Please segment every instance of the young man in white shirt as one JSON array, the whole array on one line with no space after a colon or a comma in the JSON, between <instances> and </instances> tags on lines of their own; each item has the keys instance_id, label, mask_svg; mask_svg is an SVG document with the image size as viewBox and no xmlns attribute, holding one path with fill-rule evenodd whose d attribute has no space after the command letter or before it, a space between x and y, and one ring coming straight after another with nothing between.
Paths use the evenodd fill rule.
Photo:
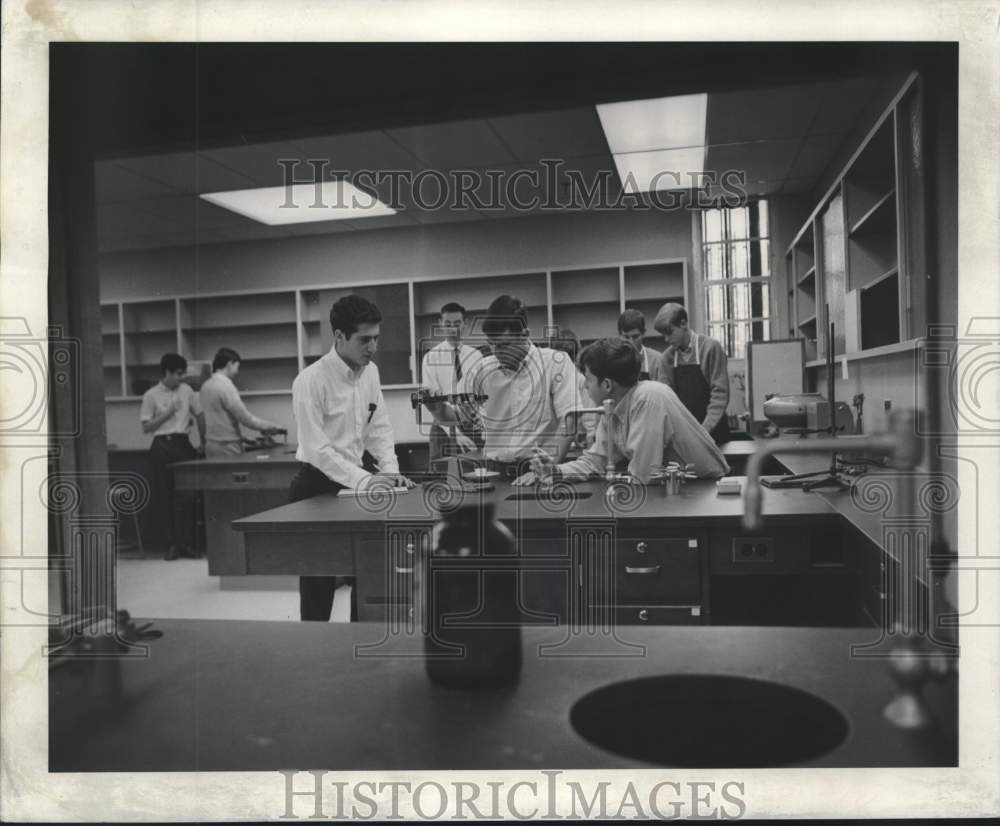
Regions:
<instances>
[{"instance_id":1,"label":"young man in white shirt","mask_svg":"<svg viewBox=\"0 0 1000 826\"><path fill-rule=\"evenodd\" d=\"M202 445L205 445L205 421L197 394L183 381L187 368L186 358L174 353L167 353L160 360L162 380L143 394L140 410L140 420L143 432L153 435L150 451L154 491L165 499L167 506L168 548L164 558L169 561L176 560L179 555L193 557L191 530L195 523L195 497L189 492L175 491L173 473L168 466L172 463L196 459L198 454L188 437L192 416L197 423Z\"/></svg>"},{"instance_id":2,"label":"young man in white shirt","mask_svg":"<svg viewBox=\"0 0 1000 826\"><path fill-rule=\"evenodd\" d=\"M687 410L672 389L664 383L638 380L641 366L639 355L630 343L620 338L607 338L598 341L585 348L579 360L585 374L587 390L596 406L609 399L614 403L610 417L600 416L595 444L574 461L558 464L546 455L536 455L531 465L534 478L543 481L553 479L580 480L602 476L606 471L609 455L615 466L626 461L629 474L646 483L665 462L675 461L683 466L690 464L698 477L713 478L724 476L730 469L716 445L701 425Z\"/></svg>"},{"instance_id":3,"label":"young man in white shirt","mask_svg":"<svg viewBox=\"0 0 1000 826\"><path fill-rule=\"evenodd\" d=\"M240 369L241 359L237 352L229 348L220 348L213 360L213 375L202 384L199 395L206 422L205 454L207 458L215 458L243 455L243 446L240 425L267 434L280 430L278 425L253 415L245 406L233 381Z\"/></svg>"},{"instance_id":4,"label":"young man in white shirt","mask_svg":"<svg viewBox=\"0 0 1000 826\"><path fill-rule=\"evenodd\" d=\"M291 484L290 498L292 502L347 488L363 488L378 478L390 485L412 487L413 483L399 473L392 428L382 393L378 368L373 362L380 333L381 313L374 304L358 295L348 295L335 302L329 314L335 343L330 351L299 374L292 385L292 400L297 429L297 458L301 465ZM302 576L300 580L300 616L303 621L329 621L339 577L325 576ZM365 450L373 457L376 467L370 470L361 467ZM352 588L351 618L356 620L356 595Z\"/></svg>"},{"instance_id":5,"label":"young man in white shirt","mask_svg":"<svg viewBox=\"0 0 1000 826\"><path fill-rule=\"evenodd\" d=\"M642 344L642 340L646 331L645 317L641 311L631 308L625 310L619 317L617 324L619 336L627 340L635 346L641 358L640 380L648 380L659 381L661 376L661 353Z\"/></svg>"},{"instance_id":6,"label":"young man in white shirt","mask_svg":"<svg viewBox=\"0 0 1000 826\"><path fill-rule=\"evenodd\" d=\"M466 379L473 367L481 361L483 356L478 350L461 342L466 310L462 305L452 302L444 305L441 309L435 332L439 330L444 334L445 340L434 346L423 356L421 367L421 381L423 389L435 396L456 394L466 392ZM429 435L429 452L431 461L450 455L475 449L476 445L472 435L474 428L472 421L456 425L457 412L454 406L446 401L425 405L434 418Z\"/></svg>"},{"instance_id":7,"label":"young man in white shirt","mask_svg":"<svg viewBox=\"0 0 1000 826\"><path fill-rule=\"evenodd\" d=\"M503 295L492 301L482 327L493 353L477 364L469 377L468 388L473 394L489 396L479 409L485 437L484 454L490 465L511 479L525 472L535 447L540 447L561 458L566 454L573 434L567 431L566 415L577 409L577 375L571 359L562 352L534 347L530 339L525 305L516 296Z\"/></svg>"},{"instance_id":8,"label":"young man in white shirt","mask_svg":"<svg viewBox=\"0 0 1000 826\"><path fill-rule=\"evenodd\" d=\"M726 411L730 393L727 355L721 343L715 339L695 332L689 328L687 311L681 304L667 303L661 307L654 322L654 328L664 336L667 347L661 358L661 381L672 387L685 406L719 445L729 441L729 429Z\"/></svg>"}]
</instances>

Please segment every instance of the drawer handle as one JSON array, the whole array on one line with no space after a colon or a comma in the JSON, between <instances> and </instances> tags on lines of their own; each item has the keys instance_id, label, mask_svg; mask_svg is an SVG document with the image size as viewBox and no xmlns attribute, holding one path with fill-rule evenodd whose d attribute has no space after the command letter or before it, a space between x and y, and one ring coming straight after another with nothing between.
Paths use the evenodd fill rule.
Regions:
<instances>
[{"instance_id":1,"label":"drawer handle","mask_svg":"<svg viewBox=\"0 0 1000 826\"><path fill-rule=\"evenodd\" d=\"M647 575L655 575L660 571L661 567L660 565L653 565L655 566L641 567L626 566L624 571L628 574Z\"/></svg>"},{"instance_id":2,"label":"drawer handle","mask_svg":"<svg viewBox=\"0 0 1000 826\"><path fill-rule=\"evenodd\" d=\"M232 482L236 484L247 484L249 480L249 473L245 472L234 472L231 474Z\"/></svg>"},{"instance_id":3,"label":"drawer handle","mask_svg":"<svg viewBox=\"0 0 1000 826\"><path fill-rule=\"evenodd\" d=\"M638 613L639 620L644 622L648 621L648 611L645 609L641 609Z\"/></svg>"},{"instance_id":4,"label":"drawer handle","mask_svg":"<svg viewBox=\"0 0 1000 826\"><path fill-rule=\"evenodd\" d=\"M394 564L394 572L398 574L409 574L413 573L414 567L402 567Z\"/></svg>"},{"instance_id":5,"label":"drawer handle","mask_svg":"<svg viewBox=\"0 0 1000 826\"><path fill-rule=\"evenodd\" d=\"M647 542L639 542L636 547L637 553L645 553L648 548Z\"/></svg>"}]
</instances>

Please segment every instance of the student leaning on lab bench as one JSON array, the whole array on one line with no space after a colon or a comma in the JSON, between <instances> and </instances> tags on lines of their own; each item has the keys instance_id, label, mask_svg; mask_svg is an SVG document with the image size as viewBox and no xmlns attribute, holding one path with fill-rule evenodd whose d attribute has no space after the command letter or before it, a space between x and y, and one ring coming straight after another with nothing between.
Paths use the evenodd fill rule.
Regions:
<instances>
[{"instance_id":1,"label":"student leaning on lab bench","mask_svg":"<svg viewBox=\"0 0 1000 826\"><path fill-rule=\"evenodd\" d=\"M240 425L267 434L280 430L278 425L253 415L246 407L233 380L239 371L241 362L239 354L230 348L220 348L213 360L213 375L202 384L199 394L206 424L205 455L209 458L243 455L243 447Z\"/></svg>"},{"instance_id":2,"label":"student leaning on lab bench","mask_svg":"<svg viewBox=\"0 0 1000 826\"><path fill-rule=\"evenodd\" d=\"M297 432L299 469L291 483L290 501L294 502L328 492L336 492L346 488L364 488L379 478L389 485L412 487L414 483L399 473L392 427L383 396L378 368L374 362L382 316L377 306L360 296L348 295L335 302L329 314L334 340L331 350L300 373L292 384L292 400ZM329 621L339 577L330 576L302 576L300 580L300 617L307 621ZM362 467L365 450L375 459L376 467ZM352 589L351 618L356 619L356 594Z\"/></svg>"},{"instance_id":3,"label":"student leaning on lab bench","mask_svg":"<svg viewBox=\"0 0 1000 826\"><path fill-rule=\"evenodd\" d=\"M594 342L581 353L579 363L584 372L587 390L596 406L609 399L613 402L610 417L602 416L598 424L595 444L574 461L555 464L549 456L539 451L530 465L535 479L545 481L554 479L581 480L602 476L606 471L609 454L614 465L627 462L628 473L645 483L666 463L671 461L688 466L699 477L716 479L730 471L724 457L707 432L685 407L671 388L659 382L639 380L641 358L634 346L622 338L606 338Z\"/></svg>"}]
</instances>

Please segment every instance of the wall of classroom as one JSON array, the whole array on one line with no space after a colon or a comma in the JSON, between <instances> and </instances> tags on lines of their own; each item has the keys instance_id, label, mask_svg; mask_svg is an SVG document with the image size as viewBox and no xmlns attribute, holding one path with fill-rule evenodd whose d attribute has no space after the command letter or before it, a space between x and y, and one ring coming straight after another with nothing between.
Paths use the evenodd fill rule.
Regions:
<instances>
[{"instance_id":1,"label":"wall of classroom","mask_svg":"<svg viewBox=\"0 0 1000 826\"><path fill-rule=\"evenodd\" d=\"M275 240L105 254L100 257L102 302L205 293L428 277L445 277L623 261L691 257L691 214L686 210L667 212L651 210L647 212L573 214L349 232ZM124 449L145 447L149 440L138 424L138 401L118 401L107 403L108 443ZM386 400L398 441L421 441L427 438L417 427L407 391L387 391ZM294 430L290 394L247 397L245 401L252 412ZM614 334L616 317L608 317L608 332Z\"/></svg>"}]
</instances>

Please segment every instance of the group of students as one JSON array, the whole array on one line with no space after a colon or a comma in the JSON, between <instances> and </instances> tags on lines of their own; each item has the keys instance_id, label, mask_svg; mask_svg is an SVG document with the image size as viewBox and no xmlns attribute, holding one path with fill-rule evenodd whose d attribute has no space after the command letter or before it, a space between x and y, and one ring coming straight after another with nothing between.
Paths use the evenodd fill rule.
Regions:
<instances>
[{"instance_id":1,"label":"group of students","mask_svg":"<svg viewBox=\"0 0 1000 826\"><path fill-rule=\"evenodd\" d=\"M517 297L502 294L490 306L481 325L490 349L487 356L462 341L466 310L453 302L442 307L439 327L446 339L425 354L422 365L423 387L437 400L428 406L434 420L431 432L431 457L471 450L479 445L486 464L520 484L603 473L608 466L626 464L628 473L645 482L667 461L690 465L699 476L720 476L729 470L717 446L728 439L726 409L730 395L726 355L719 342L690 330L684 307L669 302L660 309L654 325L669 344L663 354L643 345L645 318L639 310L626 310L618 319L618 336L601 339L581 350L573 332L561 329L546 347L536 347L530 339L525 306ZM611 423L594 423L596 407L611 400ZM563 462L572 443L585 440L589 446L572 463ZM584 439L574 440L578 430Z\"/></svg>"},{"instance_id":2,"label":"group of students","mask_svg":"<svg viewBox=\"0 0 1000 826\"><path fill-rule=\"evenodd\" d=\"M433 418L431 455L475 451L485 464L516 484L544 484L555 479L577 480L600 476L612 464L646 483L665 462L675 461L708 478L723 476L729 469L715 441L723 440L728 388L725 355L717 341L690 331L683 306L664 304L653 325L669 345L663 354L642 345L646 319L637 310L627 310L618 320L618 335L595 341L580 352L564 330L558 346L538 347L531 341L525 305L516 297L502 294L491 303L481 324L489 347L486 353L462 341L466 310L454 302L442 307L438 324L444 338L422 360L422 386L435 400L426 405ZM349 295L335 302L330 312L333 348L298 375L291 386L299 468L291 483L291 502L346 488L362 488L380 482L396 487L412 487L415 483L399 471L392 427L374 360L383 316L376 305L359 295ZM154 434L150 455L162 485L172 492L169 464L198 456L187 437L192 418L198 425L206 457L242 453L240 425L267 433L278 427L249 413L232 381L241 366L238 353L224 348L214 357L213 373L197 394L182 381L187 365L182 356L168 353L161 361L163 380L144 394L140 416L144 432ZM301 577L300 606L302 620L329 620L339 577ZM567 456L586 417L590 416L588 446L573 458ZM168 560L188 552L172 533ZM607 399L611 402L609 417L594 415Z\"/></svg>"}]
</instances>

